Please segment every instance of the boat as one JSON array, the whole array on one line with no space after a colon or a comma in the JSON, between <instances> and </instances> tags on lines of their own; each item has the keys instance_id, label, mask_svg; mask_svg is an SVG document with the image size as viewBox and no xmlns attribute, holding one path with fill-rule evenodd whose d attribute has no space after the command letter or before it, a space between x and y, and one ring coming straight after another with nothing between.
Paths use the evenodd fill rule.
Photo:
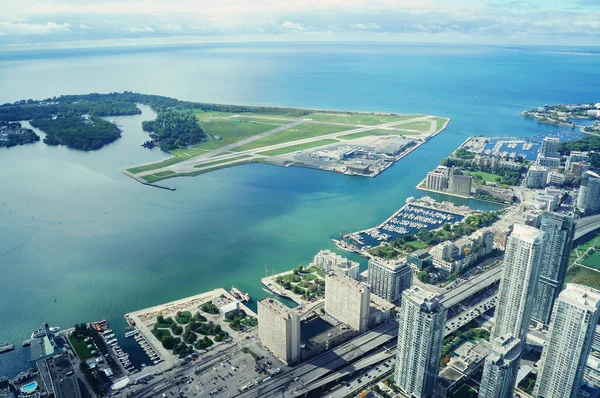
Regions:
<instances>
[{"instance_id":1,"label":"boat","mask_svg":"<svg viewBox=\"0 0 600 398\"><path fill-rule=\"evenodd\" d=\"M50 327L49 330L51 333L55 333L59 331L60 329L60 327Z\"/></svg>"},{"instance_id":2,"label":"boat","mask_svg":"<svg viewBox=\"0 0 600 398\"><path fill-rule=\"evenodd\" d=\"M275 295L284 298L288 298L289 296L285 293L284 292L279 290L272 285L271 283L267 283L263 281L262 282L263 286L269 291Z\"/></svg>"},{"instance_id":3,"label":"boat","mask_svg":"<svg viewBox=\"0 0 600 398\"><path fill-rule=\"evenodd\" d=\"M138 332L137 330L133 330L125 333L125 337L128 338L133 336L137 334Z\"/></svg>"},{"instance_id":4,"label":"boat","mask_svg":"<svg viewBox=\"0 0 600 398\"><path fill-rule=\"evenodd\" d=\"M235 298L241 301L248 302L252 301L251 300L251 296L246 293L241 292L241 291L234 286L232 286L230 292Z\"/></svg>"},{"instance_id":5,"label":"boat","mask_svg":"<svg viewBox=\"0 0 600 398\"><path fill-rule=\"evenodd\" d=\"M352 248L347 247L344 241L342 240L332 239L332 240L336 246L337 247L342 250L345 251L350 252L354 252L357 251L352 249Z\"/></svg>"},{"instance_id":6,"label":"boat","mask_svg":"<svg viewBox=\"0 0 600 398\"><path fill-rule=\"evenodd\" d=\"M113 333L110 334L105 336L105 339L109 339L109 340L115 337L115 334Z\"/></svg>"},{"instance_id":7,"label":"boat","mask_svg":"<svg viewBox=\"0 0 600 398\"><path fill-rule=\"evenodd\" d=\"M31 339L44 337L46 334L45 328L42 327L32 332L31 337Z\"/></svg>"},{"instance_id":8,"label":"boat","mask_svg":"<svg viewBox=\"0 0 600 398\"><path fill-rule=\"evenodd\" d=\"M9 344L5 341L6 342L0 342L0 354L14 350L14 346L13 344Z\"/></svg>"},{"instance_id":9,"label":"boat","mask_svg":"<svg viewBox=\"0 0 600 398\"><path fill-rule=\"evenodd\" d=\"M107 335L111 333L112 333L112 329L107 329L103 332L102 333L103 335Z\"/></svg>"}]
</instances>

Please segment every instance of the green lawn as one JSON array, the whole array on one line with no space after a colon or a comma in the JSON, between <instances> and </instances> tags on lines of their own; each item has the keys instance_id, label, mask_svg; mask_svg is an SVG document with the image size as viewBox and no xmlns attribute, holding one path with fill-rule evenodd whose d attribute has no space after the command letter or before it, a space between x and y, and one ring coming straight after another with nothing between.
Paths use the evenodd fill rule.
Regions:
<instances>
[{"instance_id":1,"label":"green lawn","mask_svg":"<svg viewBox=\"0 0 600 398\"><path fill-rule=\"evenodd\" d=\"M595 269L600 270L600 251L597 250L593 250L586 256L580 262L584 265Z\"/></svg>"},{"instance_id":2,"label":"green lawn","mask_svg":"<svg viewBox=\"0 0 600 398\"><path fill-rule=\"evenodd\" d=\"M176 322L180 324L185 324L189 323L192 317L192 315L190 311L184 311L175 317Z\"/></svg>"},{"instance_id":3,"label":"green lawn","mask_svg":"<svg viewBox=\"0 0 600 398\"><path fill-rule=\"evenodd\" d=\"M202 123L202 125L207 132L212 136L213 140L209 142L198 144L196 148L207 150L212 150L253 136L273 129L278 127L271 124L244 122L225 120L213 120L211 121ZM215 135L220 135L222 139L220 140L214 140Z\"/></svg>"},{"instance_id":4,"label":"green lawn","mask_svg":"<svg viewBox=\"0 0 600 398\"><path fill-rule=\"evenodd\" d=\"M91 344L91 338L89 343L87 343L82 340L76 339L72 336L68 338L70 339L69 340L74 349L77 356L81 361L84 361L92 357L91 350L87 348L87 345Z\"/></svg>"},{"instance_id":5,"label":"green lawn","mask_svg":"<svg viewBox=\"0 0 600 398\"><path fill-rule=\"evenodd\" d=\"M417 240L405 243L406 246L408 246L412 247L416 250L423 249L427 247L428 247L428 245L424 243Z\"/></svg>"},{"instance_id":6,"label":"green lawn","mask_svg":"<svg viewBox=\"0 0 600 398\"><path fill-rule=\"evenodd\" d=\"M411 122L394 126L394 128L402 129L415 130L426 132L430 129L431 123L432 122L422 121L414 121L416 122Z\"/></svg>"},{"instance_id":7,"label":"green lawn","mask_svg":"<svg viewBox=\"0 0 600 398\"><path fill-rule=\"evenodd\" d=\"M263 116L265 117L257 116L241 116L239 117L232 117L229 119L236 120L240 120L254 122L262 123L275 124L282 125L291 123L297 119L290 117L288 120L287 117L280 118L276 118L276 116Z\"/></svg>"},{"instance_id":8,"label":"green lawn","mask_svg":"<svg viewBox=\"0 0 600 398\"><path fill-rule=\"evenodd\" d=\"M479 171L465 171L465 174L470 175L474 177L476 176L480 177L483 181L488 182L498 182L501 178L500 176L493 174L485 172Z\"/></svg>"},{"instance_id":9,"label":"green lawn","mask_svg":"<svg viewBox=\"0 0 600 398\"><path fill-rule=\"evenodd\" d=\"M324 135L335 133L352 129L352 127L332 125L316 124L309 122L304 123L270 136L262 138L250 143L234 149L234 151L241 151L259 148L309 138L318 137Z\"/></svg>"},{"instance_id":10,"label":"green lawn","mask_svg":"<svg viewBox=\"0 0 600 398\"><path fill-rule=\"evenodd\" d=\"M288 146L283 148L266 151L257 153L260 155L274 156L288 153L310 148L318 147L336 143L340 140L330 139L324 139L312 142L294 145Z\"/></svg>"},{"instance_id":11,"label":"green lawn","mask_svg":"<svg viewBox=\"0 0 600 398\"><path fill-rule=\"evenodd\" d=\"M573 283L585 285L596 289L600 289L600 273L586 268L574 265L568 270L566 277L566 283Z\"/></svg>"},{"instance_id":12,"label":"green lawn","mask_svg":"<svg viewBox=\"0 0 600 398\"><path fill-rule=\"evenodd\" d=\"M206 151L193 148L190 149L186 148L180 148L172 150L168 152L175 156L160 162L152 163L152 164L126 169L133 174L138 173L146 171L149 171L169 166L180 162L206 153Z\"/></svg>"},{"instance_id":13,"label":"green lawn","mask_svg":"<svg viewBox=\"0 0 600 398\"><path fill-rule=\"evenodd\" d=\"M447 119L446 118L438 117L434 117L431 119L436 121L436 131L439 131L443 126Z\"/></svg>"},{"instance_id":14,"label":"green lawn","mask_svg":"<svg viewBox=\"0 0 600 398\"><path fill-rule=\"evenodd\" d=\"M379 129L375 129L371 130L340 136L338 138L346 140L350 140L370 136L376 136L399 135L415 135L419 133L417 133L394 130Z\"/></svg>"},{"instance_id":15,"label":"green lawn","mask_svg":"<svg viewBox=\"0 0 600 398\"><path fill-rule=\"evenodd\" d=\"M203 168L209 166L240 160L249 158L252 155L243 155L235 157L226 159L218 160L211 162L200 164L193 167L195 168Z\"/></svg>"},{"instance_id":16,"label":"green lawn","mask_svg":"<svg viewBox=\"0 0 600 398\"><path fill-rule=\"evenodd\" d=\"M382 115L358 113L325 113L313 113L304 117L317 121L332 122L362 125L374 125L411 119L422 116L423 115Z\"/></svg>"}]
</instances>

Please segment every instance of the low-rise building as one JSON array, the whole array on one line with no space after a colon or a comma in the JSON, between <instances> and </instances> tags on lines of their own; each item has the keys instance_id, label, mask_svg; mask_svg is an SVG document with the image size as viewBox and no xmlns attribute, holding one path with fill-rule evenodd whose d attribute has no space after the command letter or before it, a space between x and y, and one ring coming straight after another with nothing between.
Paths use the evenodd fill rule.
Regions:
<instances>
[{"instance_id":1,"label":"low-rise building","mask_svg":"<svg viewBox=\"0 0 600 398\"><path fill-rule=\"evenodd\" d=\"M494 246L494 233L488 228L477 231L467 238L461 238L454 241L448 241L442 242L430 249L433 266L449 274L470 266L492 251Z\"/></svg>"},{"instance_id":2,"label":"low-rise building","mask_svg":"<svg viewBox=\"0 0 600 398\"><path fill-rule=\"evenodd\" d=\"M505 202L512 202L514 194L513 190L509 188L501 188L492 186L484 185L480 185L476 187L475 193L478 194L489 195L499 199Z\"/></svg>"},{"instance_id":3,"label":"low-rise building","mask_svg":"<svg viewBox=\"0 0 600 398\"><path fill-rule=\"evenodd\" d=\"M560 186L564 184L565 182L566 177L564 173L553 171L554 172L549 172L548 177L547 183L550 185L555 186Z\"/></svg>"},{"instance_id":4,"label":"low-rise building","mask_svg":"<svg viewBox=\"0 0 600 398\"><path fill-rule=\"evenodd\" d=\"M491 345L487 340L479 340L477 343L465 342L456 350L458 357L452 357L446 367L439 374L436 392L443 397L445 397L457 390L463 383L466 380L483 366L486 357L490 351Z\"/></svg>"},{"instance_id":5,"label":"low-rise building","mask_svg":"<svg viewBox=\"0 0 600 398\"><path fill-rule=\"evenodd\" d=\"M423 270L427 268L432 265L433 258L430 254L428 249L420 249L408 254L407 255L407 261L415 271Z\"/></svg>"},{"instance_id":6,"label":"low-rise building","mask_svg":"<svg viewBox=\"0 0 600 398\"><path fill-rule=\"evenodd\" d=\"M354 279L358 279L359 269L359 263L350 260L330 250L320 250L314 257L313 261L310 265L316 266L326 272L334 271L342 273Z\"/></svg>"},{"instance_id":7,"label":"low-rise building","mask_svg":"<svg viewBox=\"0 0 600 398\"><path fill-rule=\"evenodd\" d=\"M371 329L390 320L394 317L396 307L395 305L375 295L370 295L370 305L368 326L370 330Z\"/></svg>"},{"instance_id":8,"label":"low-rise building","mask_svg":"<svg viewBox=\"0 0 600 398\"><path fill-rule=\"evenodd\" d=\"M265 348L269 349L273 354L286 364L294 363L300 359L300 320L296 311L287 307L277 300L273 298L266 298L258 302L258 319L259 339Z\"/></svg>"},{"instance_id":9,"label":"low-rise building","mask_svg":"<svg viewBox=\"0 0 600 398\"><path fill-rule=\"evenodd\" d=\"M402 292L412 286L412 281L413 273L412 269L408 264L405 258L400 260L387 260L380 258L371 258L369 261L368 283L372 293L396 305L400 303L402 296Z\"/></svg>"},{"instance_id":10,"label":"low-rise building","mask_svg":"<svg viewBox=\"0 0 600 398\"><path fill-rule=\"evenodd\" d=\"M541 189L545 187L547 183L548 177L548 170L546 167L535 164L530 166L526 176L525 183L527 188L537 189Z\"/></svg>"},{"instance_id":11,"label":"low-rise building","mask_svg":"<svg viewBox=\"0 0 600 398\"><path fill-rule=\"evenodd\" d=\"M565 165L565 169L571 172L573 164L577 163L581 163L586 164L589 162L589 154L588 152L578 151L571 151L567 158Z\"/></svg>"}]
</instances>

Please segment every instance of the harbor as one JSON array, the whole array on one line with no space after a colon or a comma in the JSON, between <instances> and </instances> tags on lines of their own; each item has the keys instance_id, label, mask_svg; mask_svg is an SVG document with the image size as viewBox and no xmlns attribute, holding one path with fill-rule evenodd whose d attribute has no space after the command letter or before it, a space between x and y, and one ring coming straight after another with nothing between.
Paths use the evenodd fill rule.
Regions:
<instances>
[{"instance_id":1,"label":"harbor","mask_svg":"<svg viewBox=\"0 0 600 398\"><path fill-rule=\"evenodd\" d=\"M343 250L357 252L362 255L366 256L366 251L370 249L390 242L402 236L418 233L421 229L434 230L440 228L445 224L452 224L460 222L467 216L477 212L465 206L456 206L450 202L438 202L428 197L418 199L408 198L405 205L376 227L370 228L345 235L339 240L334 240L337 247Z\"/></svg>"}]
</instances>

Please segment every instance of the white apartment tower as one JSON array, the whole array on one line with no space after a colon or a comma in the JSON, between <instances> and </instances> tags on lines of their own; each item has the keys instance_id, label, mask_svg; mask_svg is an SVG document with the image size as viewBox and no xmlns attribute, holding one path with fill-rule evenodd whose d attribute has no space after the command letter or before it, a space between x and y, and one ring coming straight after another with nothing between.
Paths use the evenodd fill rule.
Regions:
<instances>
[{"instance_id":1,"label":"white apartment tower","mask_svg":"<svg viewBox=\"0 0 600 398\"><path fill-rule=\"evenodd\" d=\"M542 146L541 148L540 155L547 157L555 158L560 156L558 152L559 143L559 139L551 137L545 137L542 142Z\"/></svg>"},{"instance_id":2,"label":"white apartment tower","mask_svg":"<svg viewBox=\"0 0 600 398\"><path fill-rule=\"evenodd\" d=\"M499 291L499 297L495 315L495 323L492 335L494 339L507 334L511 334L522 341L525 341L531 317L535 290L541 267L544 233L536 228L515 223L513 230L507 241Z\"/></svg>"},{"instance_id":3,"label":"white apartment tower","mask_svg":"<svg viewBox=\"0 0 600 398\"><path fill-rule=\"evenodd\" d=\"M432 396L436 385L439 369L439 363L441 356L447 311L439 302L435 294L418 287L415 287L404 291L398 318L399 324L399 331L396 358L395 377L396 383L402 391L412 397L425 398Z\"/></svg>"},{"instance_id":4,"label":"white apartment tower","mask_svg":"<svg viewBox=\"0 0 600 398\"><path fill-rule=\"evenodd\" d=\"M296 311L292 310L273 298L266 298L258 302L259 341L285 364L294 363L300 359L300 320Z\"/></svg>"},{"instance_id":5,"label":"white apartment tower","mask_svg":"<svg viewBox=\"0 0 600 398\"><path fill-rule=\"evenodd\" d=\"M365 284L357 281L341 273L330 272L326 275L325 284L325 312L337 320L348 325L353 329L357 330L361 333L365 332L367 328L369 319L370 293L369 287Z\"/></svg>"},{"instance_id":6,"label":"white apartment tower","mask_svg":"<svg viewBox=\"0 0 600 398\"><path fill-rule=\"evenodd\" d=\"M564 283L573 241L575 229L573 219L569 216L555 213L543 212L541 219L540 230L544 232L545 238L543 256L535 298L532 313L532 319L545 325L549 324L554 303Z\"/></svg>"},{"instance_id":7,"label":"white apartment tower","mask_svg":"<svg viewBox=\"0 0 600 398\"><path fill-rule=\"evenodd\" d=\"M565 289L560 293L553 310L548 337L542 353L540 370L538 374L534 395L545 398L578 398L583 376L600 313L600 291L585 286L574 284L567 284Z\"/></svg>"},{"instance_id":8,"label":"white apartment tower","mask_svg":"<svg viewBox=\"0 0 600 398\"><path fill-rule=\"evenodd\" d=\"M402 292L412 286L412 279L413 273L412 269L405 259L399 260L386 260L379 258L370 258L368 265L368 282L372 293L395 305L399 304L402 297Z\"/></svg>"},{"instance_id":9,"label":"white apartment tower","mask_svg":"<svg viewBox=\"0 0 600 398\"><path fill-rule=\"evenodd\" d=\"M478 398L512 398L516 382L522 350L522 346L520 340L509 334L496 338L493 342L492 349L485 361Z\"/></svg>"}]
</instances>

